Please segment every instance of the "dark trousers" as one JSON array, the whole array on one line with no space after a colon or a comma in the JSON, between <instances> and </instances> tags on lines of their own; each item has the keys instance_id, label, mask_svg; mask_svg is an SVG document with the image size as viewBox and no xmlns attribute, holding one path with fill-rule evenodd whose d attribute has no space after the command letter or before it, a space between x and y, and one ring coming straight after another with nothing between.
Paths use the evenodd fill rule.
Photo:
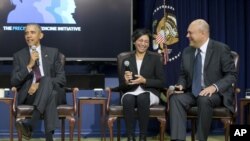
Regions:
<instances>
[{"instance_id":1,"label":"dark trousers","mask_svg":"<svg viewBox=\"0 0 250 141\"><path fill-rule=\"evenodd\" d=\"M175 94L171 95L170 100L170 109L169 113L170 117L170 121L171 139L174 140L185 140L186 138L187 110L189 110L191 106L196 106L198 107L197 128L197 139L200 140L205 141L207 140L211 125L212 122L213 108L221 105L222 103L222 97L218 94L213 94L211 97L207 96L200 96L196 97L190 93L185 93L183 94Z\"/></svg>"},{"instance_id":2,"label":"dark trousers","mask_svg":"<svg viewBox=\"0 0 250 141\"><path fill-rule=\"evenodd\" d=\"M147 133L148 123L149 119L150 97L148 92L146 92L136 96L129 94L128 94L123 97L123 102L122 100L123 105L124 117L125 117L126 131L128 136L134 136L135 125L136 119L136 115L135 108L137 108L138 114L138 118L140 131L140 135L146 135Z\"/></svg>"},{"instance_id":3,"label":"dark trousers","mask_svg":"<svg viewBox=\"0 0 250 141\"><path fill-rule=\"evenodd\" d=\"M31 124L33 129L34 129L40 119L41 115L43 115L45 127L45 133L48 133L56 129L58 117L57 108L56 110L57 104L57 93L54 89L53 91L53 85L50 77L42 77L40 81L39 87L35 94L33 95L28 95L24 103L25 104L29 105L33 105L35 107L30 123Z\"/></svg>"}]
</instances>

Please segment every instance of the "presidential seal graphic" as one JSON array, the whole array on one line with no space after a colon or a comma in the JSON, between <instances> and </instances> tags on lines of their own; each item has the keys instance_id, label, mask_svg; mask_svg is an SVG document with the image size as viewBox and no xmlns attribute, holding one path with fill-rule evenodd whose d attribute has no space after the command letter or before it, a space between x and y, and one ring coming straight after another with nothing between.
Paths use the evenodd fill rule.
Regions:
<instances>
[{"instance_id":1,"label":"presidential seal graphic","mask_svg":"<svg viewBox=\"0 0 250 141\"><path fill-rule=\"evenodd\" d=\"M180 56L180 52L170 58L169 56L173 49L170 47L175 44L179 41L176 18L173 11L175 11L174 7L173 7L169 5L163 4L164 5L160 5L154 9L153 16L154 17L153 22L152 28L153 30L153 49L157 51L159 53L161 53L166 56L167 61L172 61L176 59Z\"/></svg>"},{"instance_id":2,"label":"presidential seal graphic","mask_svg":"<svg viewBox=\"0 0 250 141\"><path fill-rule=\"evenodd\" d=\"M177 43L179 41L178 36L178 34L176 24L176 20L174 16L175 15L173 15L169 13L169 14L163 17L159 22L159 24L158 24L156 29L157 33L158 34L162 32L166 35L165 38L165 42L163 42L167 45L171 45Z\"/></svg>"}]
</instances>

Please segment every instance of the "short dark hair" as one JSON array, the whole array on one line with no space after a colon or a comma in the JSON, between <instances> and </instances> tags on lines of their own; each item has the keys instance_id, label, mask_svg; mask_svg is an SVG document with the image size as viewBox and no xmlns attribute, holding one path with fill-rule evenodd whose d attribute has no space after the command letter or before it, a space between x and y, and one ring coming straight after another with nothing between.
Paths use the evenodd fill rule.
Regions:
<instances>
[{"instance_id":1,"label":"short dark hair","mask_svg":"<svg viewBox=\"0 0 250 141\"><path fill-rule=\"evenodd\" d=\"M134 42L139 38L144 35L146 35L150 38L148 39L151 39L151 32L147 29L137 29L133 32L132 37L132 41Z\"/></svg>"},{"instance_id":2,"label":"short dark hair","mask_svg":"<svg viewBox=\"0 0 250 141\"><path fill-rule=\"evenodd\" d=\"M42 31L41 26L39 24L35 23L28 23L25 28L25 30L27 26L36 26L40 31L41 33Z\"/></svg>"}]
</instances>

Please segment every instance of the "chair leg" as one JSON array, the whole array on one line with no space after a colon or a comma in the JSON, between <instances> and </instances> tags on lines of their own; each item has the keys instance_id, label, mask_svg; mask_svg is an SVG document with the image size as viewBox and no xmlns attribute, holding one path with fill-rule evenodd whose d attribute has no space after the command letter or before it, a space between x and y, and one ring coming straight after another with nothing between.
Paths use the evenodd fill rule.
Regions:
<instances>
[{"instance_id":1,"label":"chair leg","mask_svg":"<svg viewBox=\"0 0 250 141\"><path fill-rule=\"evenodd\" d=\"M110 141L113 141L113 125L114 121L118 118L116 117L109 117L108 120L108 124L110 135Z\"/></svg>"},{"instance_id":2,"label":"chair leg","mask_svg":"<svg viewBox=\"0 0 250 141\"><path fill-rule=\"evenodd\" d=\"M117 121L117 141L120 141L121 134L120 136L121 131L120 128L121 130L120 122L120 118L118 118Z\"/></svg>"},{"instance_id":3,"label":"chair leg","mask_svg":"<svg viewBox=\"0 0 250 141\"><path fill-rule=\"evenodd\" d=\"M75 118L73 117L69 119L70 123L70 141L73 141L74 132Z\"/></svg>"},{"instance_id":4,"label":"chair leg","mask_svg":"<svg viewBox=\"0 0 250 141\"><path fill-rule=\"evenodd\" d=\"M64 141L65 139L65 119L63 117L61 120L61 140Z\"/></svg>"},{"instance_id":5,"label":"chair leg","mask_svg":"<svg viewBox=\"0 0 250 141\"><path fill-rule=\"evenodd\" d=\"M166 124L166 118L164 117L160 117L158 118L157 118L160 123L160 141L164 141L164 137Z\"/></svg>"},{"instance_id":6,"label":"chair leg","mask_svg":"<svg viewBox=\"0 0 250 141\"><path fill-rule=\"evenodd\" d=\"M224 131L225 141L228 141L229 140L228 136L229 138L230 128L229 130L230 126L231 122L232 124L232 120L228 119L222 119L222 121L224 125Z\"/></svg>"},{"instance_id":7,"label":"chair leg","mask_svg":"<svg viewBox=\"0 0 250 141\"><path fill-rule=\"evenodd\" d=\"M18 141L22 141L22 134L21 130L18 130Z\"/></svg>"},{"instance_id":8,"label":"chair leg","mask_svg":"<svg viewBox=\"0 0 250 141\"><path fill-rule=\"evenodd\" d=\"M195 134L196 122L195 124L196 120L195 119L191 119L191 140L194 141L195 141Z\"/></svg>"},{"instance_id":9,"label":"chair leg","mask_svg":"<svg viewBox=\"0 0 250 141\"><path fill-rule=\"evenodd\" d=\"M231 125L227 125L227 127L225 129L225 141L228 141L229 133L229 126Z\"/></svg>"}]
</instances>

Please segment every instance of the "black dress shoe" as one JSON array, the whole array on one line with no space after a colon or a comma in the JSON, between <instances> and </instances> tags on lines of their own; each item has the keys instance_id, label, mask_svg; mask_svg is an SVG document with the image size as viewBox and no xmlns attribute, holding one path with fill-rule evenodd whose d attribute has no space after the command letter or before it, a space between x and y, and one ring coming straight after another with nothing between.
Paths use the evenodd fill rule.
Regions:
<instances>
[{"instance_id":1,"label":"black dress shoe","mask_svg":"<svg viewBox=\"0 0 250 141\"><path fill-rule=\"evenodd\" d=\"M50 131L50 132L45 133L46 141L53 141L53 137L54 131Z\"/></svg>"},{"instance_id":2,"label":"black dress shoe","mask_svg":"<svg viewBox=\"0 0 250 141\"><path fill-rule=\"evenodd\" d=\"M139 137L139 141L146 141L146 135L140 135Z\"/></svg>"},{"instance_id":3,"label":"black dress shoe","mask_svg":"<svg viewBox=\"0 0 250 141\"><path fill-rule=\"evenodd\" d=\"M136 141L135 138L135 136L128 136L127 141Z\"/></svg>"},{"instance_id":4,"label":"black dress shoe","mask_svg":"<svg viewBox=\"0 0 250 141\"><path fill-rule=\"evenodd\" d=\"M15 124L18 131L21 131L23 137L27 140L29 140L31 137L31 126L27 125L25 125L25 122L24 124L22 120L18 120L18 122L17 120Z\"/></svg>"}]
</instances>

